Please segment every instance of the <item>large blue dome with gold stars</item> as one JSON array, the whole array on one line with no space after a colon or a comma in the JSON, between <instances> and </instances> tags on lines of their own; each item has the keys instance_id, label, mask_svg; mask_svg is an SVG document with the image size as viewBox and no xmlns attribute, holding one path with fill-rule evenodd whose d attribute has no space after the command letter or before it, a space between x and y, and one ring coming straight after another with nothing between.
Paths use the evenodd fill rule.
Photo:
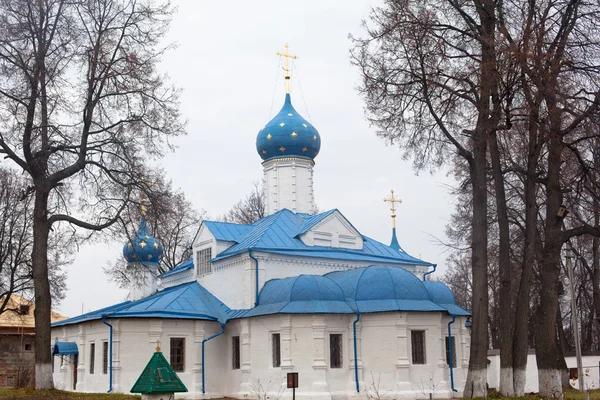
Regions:
<instances>
[{"instance_id":1,"label":"large blue dome with gold stars","mask_svg":"<svg viewBox=\"0 0 600 400\"><path fill-rule=\"evenodd\" d=\"M277 158L298 157L313 160L317 155L320 149L321 141L318 131L293 108L291 101L290 94L286 94L284 105L277 115L258 133L256 143L257 151L261 157L265 161Z\"/></svg>"},{"instance_id":2,"label":"large blue dome with gold stars","mask_svg":"<svg viewBox=\"0 0 600 400\"><path fill-rule=\"evenodd\" d=\"M163 254L163 246L157 239L152 236L147 226L146 218L143 215L139 226L137 234L126 243L123 249L123 255L129 264L141 264L149 266L158 266Z\"/></svg>"}]
</instances>

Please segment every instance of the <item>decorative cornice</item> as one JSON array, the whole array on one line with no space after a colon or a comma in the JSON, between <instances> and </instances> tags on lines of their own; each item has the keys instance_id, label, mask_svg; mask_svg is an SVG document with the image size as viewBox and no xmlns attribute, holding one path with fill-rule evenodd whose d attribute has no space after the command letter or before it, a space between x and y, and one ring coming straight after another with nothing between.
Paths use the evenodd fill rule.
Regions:
<instances>
[{"instance_id":1,"label":"decorative cornice","mask_svg":"<svg viewBox=\"0 0 600 400\"><path fill-rule=\"evenodd\" d=\"M295 157L283 157L281 158L275 158L267 160L262 163L263 166L266 166L270 164L275 163L279 161L299 161L310 164L312 166L316 165L315 164L313 160L303 158Z\"/></svg>"}]
</instances>

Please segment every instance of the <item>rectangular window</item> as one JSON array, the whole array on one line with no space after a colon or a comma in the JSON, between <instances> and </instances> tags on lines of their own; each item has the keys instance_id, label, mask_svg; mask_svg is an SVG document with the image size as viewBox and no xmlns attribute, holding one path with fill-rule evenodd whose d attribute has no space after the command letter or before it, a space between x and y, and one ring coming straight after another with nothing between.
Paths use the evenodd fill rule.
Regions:
<instances>
[{"instance_id":1,"label":"rectangular window","mask_svg":"<svg viewBox=\"0 0 600 400\"><path fill-rule=\"evenodd\" d=\"M212 272L212 267L210 261L212 258L212 248L209 248L197 251L196 255L198 266L198 274L200 275L207 274Z\"/></svg>"},{"instance_id":2,"label":"rectangular window","mask_svg":"<svg viewBox=\"0 0 600 400\"><path fill-rule=\"evenodd\" d=\"M275 367L280 367L281 365L280 339L280 335L279 333L275 333L271 335L272 343L272 366Z\"/></svg>"},{"instance_id":3,"label":"rectangular window","mask_svg":"<svg viewBox=\"0 0 600 400\"><path fill-rule=\"evenodd\" d=\"M412 356L412 364L426 364L425 351L425 331L411 331Z\"/></svg>"},{"instance_id":4,"label":"rectangular window","mask_svg":"<svg viewBox=\"0 0 600 400\"><path fill-rule=\"evenodd\" d=\"M342 368L342 334L330 334L330 368Z\"/></svg>"},{"instance_id":5,"label":"rectangular window","mask_svg":"<svg viewBox=\"0 0 600 400\"><path fill-rule=\"evenodd\" d=\"M233 336L232 339L232 369L240 369L240 337L238 336Z\"/></svg>"},{"instance_id":6,"label":"rectangular window","mask_svg":"<svg viewBox=\"0 0 600 400\"><path fill-rule=\"evenodd\" d=\"M90 346L90 359L89 372L90 374L94 374L95 360L95 343L91 343Z\"/></svg>"},{"instance_id":7,"label":"rectangular window","mask_svg":"<svg viewBox=\"0 0 600 400\"><path fill-rule=\"evenodd\" d=\"M170 338L170 363L173 368L176 372L184 372L184 360L185 342L185 338Z\"/></svg>"},{"instance_id":8,"label":"rectangular window","mask_svg":"<svg viewBox=\"0 0 600 400\"><path fill-rule=\"evenodd\" d=\"M456 368L457 363L455 337L453 336L451 337L452 351L452 368ZM450 365L450 350L449 346L450 342L449 341L449 337L445 337L446 351L446 359L447 365Z\"/></svg>"},{"instance_id":9,"label":"rectangular window","mask_svg":"<svg viewBox=\"0 0 600 400\"><path fill-rule=\"evenodd\" d=\"M102 374L107 374L108 372L108 359L109 353L108 355L109 349L108 342L104 342L102 343L103 349L102 348L103 354Z\"/></svg>"},{"instance_id":10,"label":"rectangular window","mask_svg":"<svg viewBox=\"0 0 600 400\"><path fill-rule=\"evenodd\" d=\"M6 386L9 387L13 387L14 385L14 380L13 376L8 376L6 379Z\"/></svg>"}]
</instances>

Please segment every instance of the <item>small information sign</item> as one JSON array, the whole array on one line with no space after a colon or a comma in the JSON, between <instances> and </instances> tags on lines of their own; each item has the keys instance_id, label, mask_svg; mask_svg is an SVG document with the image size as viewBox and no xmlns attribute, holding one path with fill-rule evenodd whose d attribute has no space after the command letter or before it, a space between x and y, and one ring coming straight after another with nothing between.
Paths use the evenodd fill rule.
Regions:
<instances>
[{"instance_id":1,"label":"small information sign","mask_svg":"<svg viewBox=\"0 0 600 400\"><path fill-rule=\"evenodd\" d=\"M298 373L296 372L290 372L292 373L287 373L287 388L298 388Z\"/></svg>"}]
</instances>

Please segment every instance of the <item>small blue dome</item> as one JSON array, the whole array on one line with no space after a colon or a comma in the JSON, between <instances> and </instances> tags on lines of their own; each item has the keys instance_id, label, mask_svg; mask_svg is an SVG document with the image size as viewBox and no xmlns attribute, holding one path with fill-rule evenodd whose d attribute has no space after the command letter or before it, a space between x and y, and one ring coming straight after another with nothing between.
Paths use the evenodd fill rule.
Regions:
<instances>
[{"instance_id":1,"label":"small blue dome","mask_svg":"<svg viewBox=\"0 0 600 400\"><path fill-rule=\"evenodd\" d=\"M143 215L139 226L137 234L124 245L123 250L123 255L129 264L141 264L149 266L158 266L163 254L163 246L157 239L152 236L147 226L146 218Z\"/></svg>"},{"instance_id":2,"label":"small blue dome","mask_svg":"<svg viewBox=\"0 0 600 400\"><path fill-rule=\"evenodd\" d=\"M430 295L431 300L438 304L456 304L455 298L453 292L448 286L441 282L433 281L425 281L423 283Z\"/></svg>"},{"instance_id":3,"label":"small blue dome","mask_svg":"<svg viewBox=\"0 0 600 400\"><path fill-rule=\"evenodd\" d=\"M292 106L291 102L290 93L286 94L284 105L277 115L260 130L257 136L256 142L257 152L264 161L276 158L291 157L305 158L312 160L316 157L320 149L321 141L318 131L301 116L297 112Z\"/></svg>"}]
</instances>

